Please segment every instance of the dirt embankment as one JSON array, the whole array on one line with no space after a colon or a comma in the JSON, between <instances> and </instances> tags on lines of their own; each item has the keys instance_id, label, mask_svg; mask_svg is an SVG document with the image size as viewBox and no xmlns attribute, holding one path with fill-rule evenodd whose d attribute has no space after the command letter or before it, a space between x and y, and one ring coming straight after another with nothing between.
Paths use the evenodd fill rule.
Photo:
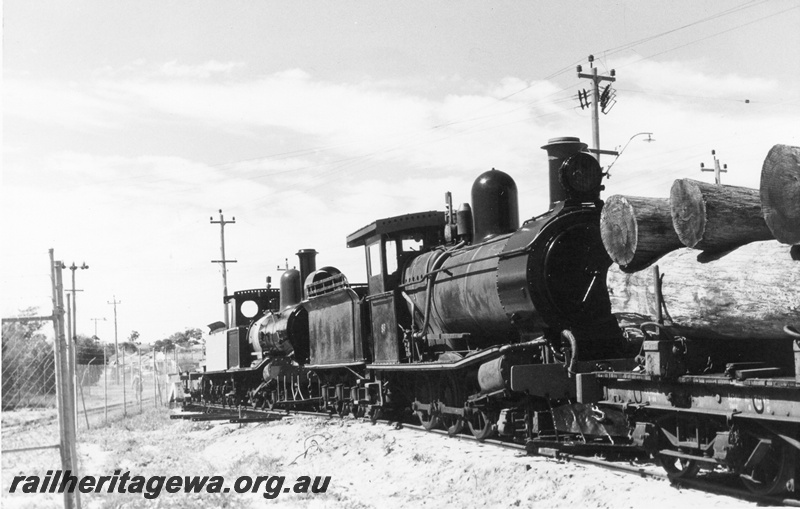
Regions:
<instances>
[{"instance_id":1,"label":"dirt embankment","mask_svg":"<svg viewBox=\"0 0 800 509\"><path fill-rule=\"evenodd\" d=\"M158 507L311 507L380 508L459 507L466 508L523 507L571 508L578 507L619 508L716 507L729 509L756 505L688 490L678 490L665 482L603 471L597 468L520 455L514 452L466 440L452 439L351 420L323 420L295 415L276 422L240 425L172 420L163 412L152 411L92 432L79 447L84 475L112 475L116 469L134 476L223 476L228 493L167 493L164 487L158 497L148 500L141 494L100 493L83 495L84 508ZM61 499L56 496L8 493L8 471L4 471L4 507L60 507ZM265 477L255 493L235 493L234 483L240 476ZM58 466L32 466L26 471L41 474ZM315 481L320 489L329 475L330 479L324 493L311 493ZM303 489L303 476L310 477L306 493L294 493L295 488Z\"/></svg>"}]
</instances>

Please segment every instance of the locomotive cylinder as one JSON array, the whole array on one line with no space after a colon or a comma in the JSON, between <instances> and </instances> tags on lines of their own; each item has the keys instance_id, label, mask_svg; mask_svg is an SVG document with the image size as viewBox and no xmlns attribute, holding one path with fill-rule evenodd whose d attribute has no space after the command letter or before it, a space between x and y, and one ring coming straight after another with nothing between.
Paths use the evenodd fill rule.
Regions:
<instances>
[{"instance_id":1,"label":"locomotive cylinder","mask_svg":"<svg viewBox=\"0 0 800 509\"><path fill-rule=\"evenodd\" d=\"M510 363L505 356L502 356L484 363L479 367L478 374L478 381L482 392L486 394L494 392L508 388L506 381L510 379Z\"/></svg>"}]
</instances>

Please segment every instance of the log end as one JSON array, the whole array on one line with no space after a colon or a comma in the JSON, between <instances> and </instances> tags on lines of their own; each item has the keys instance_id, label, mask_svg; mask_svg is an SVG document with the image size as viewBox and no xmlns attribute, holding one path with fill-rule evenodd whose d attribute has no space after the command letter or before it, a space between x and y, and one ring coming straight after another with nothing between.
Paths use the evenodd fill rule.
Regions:
<instances>
[{"instance_id":1,"label":"log end","mask_svg":"<svg viewBox=\"0 0 800 509\"><path fill-rule=\"evenodd\" d=\"M760 187L760 197L763 216L770 230L774 235L776 239L785 244L800 244L800 148L786 145L775 145L769 152L762 167Z\"/></svg>"},{"instance_id":2,"label":"log end","mask_svg":"<svg viewBox=\"0 0 800 509\"><path fill-rule=\"evenodd\" d=\"M626 265L632 261L636 252L638 232L635 212L625 196L614 195L607 199L601 213L600 225L602 241L612 261L622 266Z\"/></svg>"},{"instance_id":3,"label":"log end","mask_svg":"<svg viewBox=\"0 0 800 509\"><path fill-rule=\"evenodd\" d=\"M696 183L689 179L679 179L674 182L670 192L671 213L673 226L680 240L685 246L693 248L702 240L705 232L706 218L706 208L702 191Z\"/></svg>"}]
</instances>

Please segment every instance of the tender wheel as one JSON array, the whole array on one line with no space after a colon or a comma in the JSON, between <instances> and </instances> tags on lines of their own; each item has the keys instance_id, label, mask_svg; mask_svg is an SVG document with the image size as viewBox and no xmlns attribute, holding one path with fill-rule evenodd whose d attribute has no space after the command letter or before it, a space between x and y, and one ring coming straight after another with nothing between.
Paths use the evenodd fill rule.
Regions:
<instances>
[{"instance_id":1,"label":"tender wheel","mask_svg":"<svg viewBox=\"0 0 800 509\"><path fill-rule=\"evenodd\" d=\"M688 479L696 476L700 469L699 465L696 461L664 455L658 455L657 459L668 474L670 478L679 479Z\"/></svg>"},{"instance_id":2,"label":"tender wheel","mask_svg":"<svg viewBox=\"0 0 800 509\"><path fill-rule=\"evenodd\" d=\"M768 452L762 460L748 470L740 474L744 485L752 492L762 495L774 495L787 491L787 484L793 477L797 455L795 451L777 440L773 440Z\"/></svg>"},{"instance_id":3,"label":"tender wheel","mask_svg":"<svg viewBox=\"0 0 800 509\"><path fill-rule=\"evenodd\" d=\"M496 429L494 425L494 420L491 415L483 411L474 411L468 421L469 427L473 435L477 440L482 441L487 439L494 435Z\"/></svg>"}]
</instances>

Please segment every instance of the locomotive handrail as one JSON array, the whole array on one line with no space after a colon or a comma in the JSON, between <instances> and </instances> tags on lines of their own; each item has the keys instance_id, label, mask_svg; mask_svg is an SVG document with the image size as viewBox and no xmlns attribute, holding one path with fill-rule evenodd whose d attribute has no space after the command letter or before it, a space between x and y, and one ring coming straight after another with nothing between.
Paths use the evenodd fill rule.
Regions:
<instances>
[{"instance_id":1,"label":"locomotive handrail","mask_svg":"<svg viewBox=\"0 0 800 509\"><path fill-rule=\"evenodd\" d=\"M510 250L506 252L502 252L490 255L480 258L471 259L454 265L448 266L446 269L442 268L434 269L422 275L421 278L427 278L438 273L471 264L498 258L502 259L509 258L530 252L532 251L534 242L536 241L536 236L528 243L521 247ZM419 282L421 280L401 283L399 287L404 288ZM463 241L453 247L446 251L452 251L461 247L464 243ZM504 236L498 236L486 242L489 242L498 240ZM477 245L473 245L468 248L477 247Z\"/></svg>"}]
</instances>

